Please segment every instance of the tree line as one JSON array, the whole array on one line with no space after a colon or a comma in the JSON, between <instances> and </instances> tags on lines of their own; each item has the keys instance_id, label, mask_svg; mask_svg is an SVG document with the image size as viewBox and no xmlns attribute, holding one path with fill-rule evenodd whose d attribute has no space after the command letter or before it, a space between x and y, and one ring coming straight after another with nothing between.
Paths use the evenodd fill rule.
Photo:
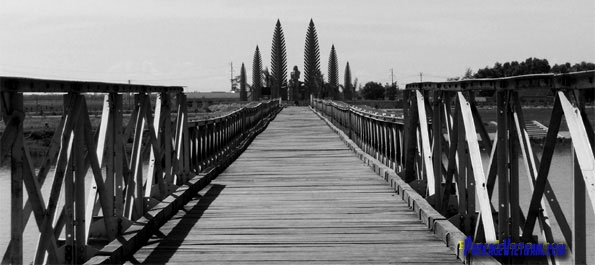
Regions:
<instances>
[{"instance_id":1,"label":"tree line","mask_svg":"<svg viewBox=\"0 0 595 265\"><path fill-rule=\"evenodd\" d=\"M474 74L470 68L468 68L462 77L449 78L448 81L454 81L462 79L485 78L497 78L532 74L555 73L556 74L591 70L595 70L595 63L588 62L584 62L572 64L568 62L563 64L558 64L550 65L547 59L532 58L528 58L524 61L519 62L517 61L506 62L504 63L496 62L493 67L486 66L485 68L479 69Z\"/></svg>"}]
</instances>

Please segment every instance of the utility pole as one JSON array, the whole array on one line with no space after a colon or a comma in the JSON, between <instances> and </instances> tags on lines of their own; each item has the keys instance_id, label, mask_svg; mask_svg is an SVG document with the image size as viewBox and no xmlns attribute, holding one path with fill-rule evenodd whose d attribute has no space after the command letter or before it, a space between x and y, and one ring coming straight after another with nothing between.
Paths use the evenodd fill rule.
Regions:
<instances>
[{"instance_id":1,"label":"utility pole","mask_svg":"<svg viewBox=\"0 0 595 265\"><path fill-rule=\"evenodd\" d=\"M391 68L391 85L394 85L394 75L393 68Z\"/></svg>"},{"instance_id":2,"label":"utility pole","mask_svg":"<svg viewBox=\"0 0 595 265\"><path fill-rule=\"evenodd\" d=\"M422 75L423 75L421 71L420 73L420 82L423 82Z\"/></svg>"}]
</instances>

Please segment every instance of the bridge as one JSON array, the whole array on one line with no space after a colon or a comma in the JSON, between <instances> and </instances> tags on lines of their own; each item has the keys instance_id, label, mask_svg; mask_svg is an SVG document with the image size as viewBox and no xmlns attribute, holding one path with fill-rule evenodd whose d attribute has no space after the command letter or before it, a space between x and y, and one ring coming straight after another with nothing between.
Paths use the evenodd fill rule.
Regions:
<instances>
[{"instance_id":1,"label":"bridge","mask_svg":"<svg viewBox=\"0 0 595 265\"><path fill-rule=\"evenodd\" d=\"M0 157L11 166L10 239L2 263L196 263L318 263L322 264L369 263L557 263L561 262L588 263L588 221L595 205L595 163L592 125L585 105L592 105L595 71L556 75L548 74L492 79L407 84L402 96L403 114L377 112L335 101L312 98L309 107L284 107L279 99L255 102L217 118L203 119L188 111L183 88L10 77L0 77L1 107L4 130L1 137ZM26 93L54 93L62 95L64 110L40 166L34 166L24 135ZM481 258L464 254L463 242L470 235L477 244L510 238L514 242L566 242L568 255L532 259L517 257ZM527 90L545 91L554 101L541 152L536 151L525 126L524 107L519 94ZM571 140L573 175L566 188L550 184L550 171L561 125L567 127ZM497 129L490 134L477 107L477 97L494 97ZM87 97L99 94L104 96L99 125L93 128ZM572 209L561 208L557 194L572 191ZM123 108L123 97L133 93L134 107L129 111ZM39 231L33 243L27 243L27 228ZM521 168L526 172L526 181L519 181Z\"/></svg>"}]
</instances>

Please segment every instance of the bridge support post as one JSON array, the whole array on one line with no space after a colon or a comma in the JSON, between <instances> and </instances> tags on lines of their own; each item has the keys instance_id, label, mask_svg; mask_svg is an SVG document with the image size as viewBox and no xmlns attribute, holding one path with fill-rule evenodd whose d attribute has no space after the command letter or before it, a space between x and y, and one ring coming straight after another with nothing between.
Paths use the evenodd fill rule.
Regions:
<instances>
[{"instance_id":1,"label":"bridge support post","mask_svg":"<svg viewBox=\"0 0 595 265\"><path fill-rule=\"evenodd\" d=\"M442 104L443 96L443 91L434 91L433 96L433 106L432 129L432 133L433 139L432 143L433 149L433 169L434 173L435 191L434 207L440 212L441 212L443 208L442 203L442 196L445 196L443 192L442 183L442 178L443 174L442 167L442 152L443 141L442 124L443 108Z\"/></svg>"},{"instance_id":2,"label":"bridge support post","mask_svg":"<svg viewBox=\"0 0 595 265\"><path fill-rule=\"evenodd\" d=\"M507 103L508 91L504 90L496 91L497 95L497 121L498 125L497 160L498 195L498 238L503 239L510 237L509 216L510 211L509 190L509 176L508 172L509 162L509 145L508 122L508 105Z\"/></svg>"},{"instance_id":3,"label":"bridge support post","mask_svg":"<svg viewBox=\"0 0 595 265\"><path fill-rule=\"evenodd\" d=\"M586 237L587 233L586 228L586 189L581 170L574 146L571 145L573 180L573 221L572 226L573 230L572 245L574 264L587 264L586 253ZM578 91L576 98L577 107L581 113L583 118L583 122L587 127L587 132L592 132L589 138L592 151L595 153L593 132L593 128L588 128L589 124L585 110L585 99L586 93L583 91Z\"/></svg>"},{"instance_id":4,"label":"bridge support post","mask_svg":"<svg viewBox=\"0 0 595 265\"><path fill-rule=\"evenodd\" d=\"M5 131L2 135L0 158L3 161L6 156L10 153L11 183L11 206L10 210L11 214L11 240L8 251L9 256L8 261L5 254L5 260L12 264L23 264L23 239L22 234L23 228L23 173L24 169L23 156L23 122L25 114L24 109L23 95L15 92L1 92L0 105L2 113L2 118L6 126Z\"/></svg>"},{"instance_id":5,"label":"bridge support post","mask_svg":"<svg viewBox=\"0 0 595 265\"><path fill-rule=\"evenodd\" d=\"M514 120L514 113L513 111L515 102L513 100L518 92L514 91L509 91L508 104L507 110L507 115L509 143L509 179L510 223L510 232L509 236L513 242L519 242L520 237L521 212L519 194L519 138L517 133L518 129L516 127Z\"/></svg>"},{"instance_id":6,"label":"bridge support post","mask_svg":"<svg viewBox=\"0 0 595 265\"><path fill-rule=\"evenodd\" d=\"M404 163L405 172L404 181L408 183L415 180L416 178L415 158L416 154L417 130L416 130L418 118L416 101L412 98L414 91L409 91L405 90L407 91L403 91L404 103L404 120L405 118L404 127L405 137L404 141L405 153L405 165Z\"/></svg>"}]
</instances>

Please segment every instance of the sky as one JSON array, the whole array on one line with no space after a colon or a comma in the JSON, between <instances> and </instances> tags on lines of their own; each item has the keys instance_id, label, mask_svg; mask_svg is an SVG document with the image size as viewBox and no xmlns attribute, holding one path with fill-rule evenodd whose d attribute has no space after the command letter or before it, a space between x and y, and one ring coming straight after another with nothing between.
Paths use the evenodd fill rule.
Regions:
<instances>
[{"instance_id":1,"label":"sky","mask_svg":"<svg viewBox=\"0 0 595 265\"><path fill-rule=\"evenodd\" d=\"M276 19L281 21L287 49L288 75L296 64L303 75L305 34L311 18L315 22L320 48L321 70L326 77L331 45L335 44L340 68L339 79L342 84L345 64L349 61L352 75L361 84L370 81L385 83L391 82L391 68L395 81L402 87L408 83L422 81L442 81L449 77L462 76L468 67L475 71L496 62L523 61L529 57L545 58L552 64L570 62L595 61L595 0L556 1L540 0L510 1L448 1L356 0L328 1L312 0L290 1L282 0L220 1L185 0L173 1L81 1L75 0L39 1L0 1L0 75L38 78L97 81L160 85L185 86L187 91L229 91L231 63L237 76L243 62L250 82L252 60L256 45L260 47L263 65L270 66L270 51Z\"/></svg>"}]
</instances>

